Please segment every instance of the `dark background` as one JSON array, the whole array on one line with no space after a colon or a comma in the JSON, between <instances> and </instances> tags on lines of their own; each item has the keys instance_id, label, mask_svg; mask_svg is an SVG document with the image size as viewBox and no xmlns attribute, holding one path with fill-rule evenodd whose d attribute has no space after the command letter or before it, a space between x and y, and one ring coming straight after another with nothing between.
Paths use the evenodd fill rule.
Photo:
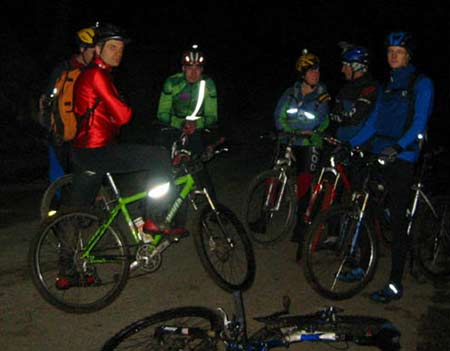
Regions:
<instances>
[{"instance_id":1,"label":"dark background","mask_svg":"<svg viewBox=\"0 0 450 351\"><path fill-rule=\"evenodd\" d=\"M448 10L444 8L444 2L380 1L363 2L301 1L282 1L266 6L256 1L223 1L219 2L181 1L168 1L164 3L125 1L33 1L18 0L6 2L2 11L4 18L0 37L3 47L0 53L0 104L2 135L0 146L3 160L24 157L34 162L46 152L39 142L43 134L35 119L38 97L46 83L49 73L57 63L67 58L75 51L74 34L78 29L100 22L111 22L124 28L133 40L126 50L122 64L116 72L117 85L133 106L136 113L131 123L123 129L122 141L151 143L151 122L155 117L159 95L165 78L180 70L179 60L182 51L195 43L205 52L207 63L205 70L216 82L219 99L219 115L224 134L235 144L253 143L260 131L272 128L272 114L278 98L296 78L295 63L303 48L307 48L321 58L321 78L328 86L333 97L342 82L338 42L343 40L367 46L372 54L371 70L379 80L384 80L388 73L385 55L384 39L389 32L399 30L412 31L417 43L417 48L412 61L434 80L436 90L435 107L430 123L430 137L437 144L447 144L447 121L449 114L449 64L448 49L450 24ZM8 175L14 174L15 165L7 163Z\"/></svg>"}]
</instances>

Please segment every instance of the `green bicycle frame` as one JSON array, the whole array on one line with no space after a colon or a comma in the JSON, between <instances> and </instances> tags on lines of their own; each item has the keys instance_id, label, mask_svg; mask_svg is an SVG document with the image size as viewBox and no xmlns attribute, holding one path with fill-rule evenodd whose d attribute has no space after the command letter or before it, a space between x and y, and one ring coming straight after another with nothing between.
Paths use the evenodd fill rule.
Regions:
<instances>
[{"instance_id":1,"label":"green bicycle frame","mask_svg":"<svg viewBox=\"0 0 450 351\"><path fill-rule=\"evenodd\" d=\"M115 190L117 197L117 203L113 209L110 212L108 219L100 226L89 240L82 256L83 259L89 259L90 262L95 263L102 263L111 261L105 258L99 259L90 253L117 217L119 213L122 213L130 229L130 232L136 244L140 242L140 239L138 231L134 224L127 207L130 204L143 199L148 196L148 192L141 192L131 196L121 198L117 190ZM190 173L179 177L175 181L176 186L184 184L178 196L170 208L164 222L170 224L182 204L193 189L194 189L195 183L194 179ZM156 234L150 244L151 246L156 247L162 238L162 234ZM110 178L110 182L112 183L113 189L117 189L114 184L112 178Z\"/></svg>"}]
</instances>

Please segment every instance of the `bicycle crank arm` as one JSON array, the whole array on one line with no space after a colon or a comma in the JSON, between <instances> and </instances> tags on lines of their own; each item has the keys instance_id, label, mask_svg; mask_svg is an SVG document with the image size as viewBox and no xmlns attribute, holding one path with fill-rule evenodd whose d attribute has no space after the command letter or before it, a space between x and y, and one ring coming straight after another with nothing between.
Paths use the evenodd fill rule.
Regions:
<instances>
[{"instance_id":1,"label":"bicycle crank arm","mask_svg":"<svg viewBox=\"0 0 450 351\"><path fill-rule=\"evenodd\" d=\"M163 251L169 247L173 242L177 242L177 240L164 240L155 248L148 255L142 255L142 258L134 261L130 264L129 269L131 271L133 271L140 267L143 263L142 262L147 260L151 260L153 258L158 255L161 255Z\"/></svg>"}]
</instances>

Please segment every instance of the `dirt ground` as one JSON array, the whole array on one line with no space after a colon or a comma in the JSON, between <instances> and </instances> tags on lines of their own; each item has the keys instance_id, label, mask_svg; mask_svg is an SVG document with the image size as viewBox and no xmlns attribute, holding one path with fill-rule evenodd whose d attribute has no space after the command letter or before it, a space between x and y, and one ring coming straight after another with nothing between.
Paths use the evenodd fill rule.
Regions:
<instances>
[{"instance_id":1,"label":"dirt ground","mask_svg":"<svg viewBox=\"0 0 450 351\"><path fill-rule=\"evenodd\" d=\"M38 204L46 182L36 182L18 186L11 184L0 186L0 331L1 349L7 351L52 351L99 350L104 341L121 328L135 320L164 309L184 305L200 305L212 308L221 306L232 315L233 307L231 296L216 286L209 278L200 264L191 238L187 238L164 252L162 268L154 274L134 274L120 297L111 305L97 313L80 315L64 313L48 305L40 296L31 283L26 264L28 244L38 225ZM447 350L450 343L450 292L448 285L436 286L429 284L419 284L409 276L405 277L405 297L388 305L380 305L369 302L368 294L382 286L387 278L389 263L387 253L382 257L376 277L361 294L351 299L337 302L324 299L313 291L305 281L301 268L294 262L295 246L287 240L270 249L256 248L257 272L255 284L243 295L250 331L259 326L251 317L268 314L281 309L282 296L287 295L292 299L291 313L310 313L330 304L343 308L345 314L358 314L385 317L392 321L402 332L401 342L404 350L434 351ZM211 167L220 200L240 215L240 204L247 184L251 177L268 165L265 160L248 159L243 153L226 156ZM290 349L329 350L329 345L299 345ZM193 228L194 216L188 224L188 229ZM360 349L352 346L351 351Z\"/></svg>"}]
</instances>

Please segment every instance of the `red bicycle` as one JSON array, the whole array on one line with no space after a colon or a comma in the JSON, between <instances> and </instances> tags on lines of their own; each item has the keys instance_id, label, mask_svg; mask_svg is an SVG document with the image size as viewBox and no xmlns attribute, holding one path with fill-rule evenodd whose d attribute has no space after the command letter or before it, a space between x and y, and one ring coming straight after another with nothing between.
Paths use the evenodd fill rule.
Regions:
<instances>
[{"instance_id":1,"label":"red bicycle","mask_svg":"<svg viewBox=\"0 0 450 351\"><path fill-rule=\"evenodd\" d=\"M364 154L360 149L353 149L345 143L333 137L325 136L324 139L328 144L335 147L330 156L328 164L322 167L318 177L312 188L312 192L308 206L302 219L305 224L307 229L318 214L328 209L337 202L343 204L351 202L352 186L348 170L351 162L362 158ZM389 209L385 208L384 204L386 200L387 192L382 191L376 201L382 206L378 207L384 212L382 216L375 217L374 226L376 235L384 246L389 247L391 242L390 223L390 214ZM299 245L296 256L297 261L301 260L303 253L302 245ZM383 186L380 181L379 187Z\"/></svg>"}]
</instances>

